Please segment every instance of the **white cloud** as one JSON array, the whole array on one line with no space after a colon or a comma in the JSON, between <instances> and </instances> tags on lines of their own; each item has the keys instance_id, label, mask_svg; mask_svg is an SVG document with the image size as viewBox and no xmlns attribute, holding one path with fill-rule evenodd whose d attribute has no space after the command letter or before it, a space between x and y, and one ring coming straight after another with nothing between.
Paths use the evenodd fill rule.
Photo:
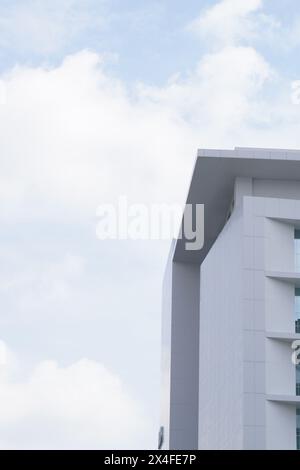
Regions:
<instances>
[{"instance_id":1,"label":"white cloud","mask_svg":"<svg viewBox=\"0 0 300 470\"><path fill-rule=\"evenodd\" d=\"M171 110L173 114L188 122L192 129L199 137L198 145L203 138L210 138L215 132L215 139L221 140L225 134L229 132L237 126L242 126L251 115L255 119L253 111L257 103L256 98L262 89L272 78L274 73L271 67L253 47L226 47L213 53L205 55L200 61L194 73L188 78L182 81L178 80L161 89L143 87L140 92L148 98L156 101ZM256 116L257 123L260 116Z\"/></svg>"},{"instance_id":2,"label":"white cloud","mask_svg":"<svg viewBox=\"0 0 300 470\"><path fill-rule=\"evenodd\" d=\"M27 320L42 312L45 315L47 311L55 315L53 311L59 302L62 305L69 301L78 291L78 287L83 280L85 274L84 269L85 259L81 256L75 255L68 253L64 254L63 258L59 260L51 260L51 257L33 260L24 262L24 256L18 252L19 257L16 261L17 273L12 268L10 272L6 268L0 270L0 293L4 302L4 298L15 298L15 304L14 311L26 315ZM12 267L14 263L11 254L0 255L1 260L8 259L8 264Z\"/></svg>"},{"instance_id":3,"label":"white cloud","mask_svg":"<svg viewBox=\"0 0 300 470\"><path fill-rule=\"evenodd\" d=\"M3 328L10 324L15 338L17 325L32 331L29 339L17 338L24 350L30 350L33 337L37 341L45 334L56 339L55 348L70 348L70 356L76 357L79 347L74 338L83 338L79 357L93 342L100 358L105 354L120 367L129 369L137 382L146 384L150 396L155 392L151 388L159 373L149 378L148 369L157 367L153 357L158 351L153 325L159 316L160 269L163 257L160 250L135 244L102 245L98 252L90 241L96 234L96 209L100 203L113 201L122 193L134 202L153 201L183 202L197 147L269 146L276 147L300 147L300 109L291 103L289 82L280 76L257 50L244 42L246 38L239 26L243 23L248 39L257 28L255 16L260 2L237 2L221 2L222 7L205 16L207 35L216 34L218 48L200 58L193 71L185 77L175 76L164 86L155 87L142 83L129 87L106 71L104 58L86 50L65 58L57 67L34 67L18 66L1 76L1 87L6 92L0 108L1 169L0 185L2 236L5 230L9 241L1 250L0 290ZM0 410L0 435L2 447L32 447L137 446L145 425L132 399L112 373L96 362L80 361L68 367L59 367L51 362L43 362L25 379L2 378ZM68 245L69 239L51 239L62 222L68 227L77 243L75 251ZM26 244L22 236L23 222L27 224L27 236L31 241L29 225L37 238ZM124 406L119 429L113 403ZM91 228L90 238L82 238L77 229L82 226ZM45 340L32 353L46 349ZM230 29L222 32L223 24L228 18ZM113 427L105 429L111 412ZM103 411L103 404L108 396L110 405ZM157 349L145 348L146 341ZM32 250L22 255L24 247ZM15 410L10 397L16 400ZM38 238L41 246L34 246ZM38 235L39 228L46 230Z\"/></svg>"},{"instance_id":4,"label":"white cloud","mask_svg":"<svg viewBox=\"0 0 300 470\"><path fill-rule=\"evenodd\" d=\"M205 10L194 20L188 25L188 29L206 40L217 44L217 46L225 46L239 44L244 41L250 42L260 37L265 37L278 28L280 24L274 18L261 12L263 5L263 0L223 0Z\"/></svg>"},{"instance_id":5,"label":"white cloud","mask_svg":"<svg viewBox=\"0 0 300 470\"><path fill-rule=\"evenodd\" d=\"M9 349L7 345L4 341L0 339L0 386L1 388L1 384L7 381L11 380L11 379L13 375L16 371L18 366L18 362L15 354ZM1 418L1 412L0 414L0 420Z\"/></svg>"},{"instance_id":6,"label":"white cloud","mask_svg":"<svg viewBox=\"0 0 300 470\"><path fill-rule=\"evenodd\" d=\"M294 47L299 47L300 43L300 20L299 16L296 16L293 21L292 24L287 26L288 27L281 26L281 29L279 37L280 39L278 42L278 47L283 48L286 50L291 51L291 49L296 48Z\"/></svg>"},{"instance_id":7,"label":"white cloud","mask_svg":"<svg viewBox=\"0 0 300 470\"><path fill-rule=\"evenodd\" d=\"M4 342L0 340L0 368L6 365L7 359L7 351L6 344Z\"/></svg>"},{"instance_id":8,"label":"white cloud","mask_svg":"<svg viewBox=\"0 0 300 470\"><path fill-rule=\"evenodd\" d=\"M234 127L242 124L253 113L257 95L272 75L271 69L264 59L252 48L229 47L215 53L204 56L193 73L188 78L171 80L165 87L157 88L140 84L129 91L121 81L107 74L101 58L94 53L85 51L66 58L60 66L55 68L35 68L17 67L2 77L6 90L6 104L0 107L0 134L2 149L2 165L0 194L5 202L2 206L0 216L10 218L26 214L27 219L37 215L47 219L64 217L67 209L69 221L73 216L77 221L80 214L91 217L100 203L113 201L121 194L125 194L134 202L153 200L182 202L185 194L185 183L188 179L197 147L216 138L214 126L224 130L218 136L219 142ZM169 178L170 171L174 177Z\"/></svg>"},{"instance_id":9,"label":"white cloud","mask_svg":"<svg viewBox=\"0 0 300 470\"><path fill-rule=\"evenodd\" d=\"M95 30L101 31L109 19L102 16L100 7L105 0L90 0L83 2L80 0L26 0L21 2L10 2L0 6L0 26L1 32L0 45L8 49L12 49L19 54L28 52L40 55L56 53L61 51L84 32Z\"/></svg>"},{"instance_id":10,"label":"white cloud","mask_svg":"<svg viewBox=\"0 0 300 470\"><path fill-rule=\"evenodd\" d=\"M131 96L122 82L109 76L104 72L100 57L90 52L81 52L66 59L61 66L53 69L17 67L3 78L7 92L7 103L0 108L0 134L3 151L1 185L0 192L7 204L6 210L2 205L2 215L15 214L24 208L31 217L36 207L44 207L45 215L49 220L54 209L58 212L68 207L76 217L83 211L93 217L99 203L111 200L123 193L137 200L154 197L159 185L168 180L163 197L170 198L169 186L175 192L178 181L169 181L168 176L171 166L178 176L182 170L188 174L183 157L189 154L191 162L195 154L195 147L190 130L178 114L172 115L173 110L149 100L141 100L136 92Z\"/></svg>"},{"instance_id":11,"label":"white cloud","mask_svg":"<svg viewBox=\"0 0 300 470\"><path fill-rule=\"evenodd\" d=\"M66 448L85 449L146 447L151 438L149 434L149 417L146 417L139 402L132 396L118 377L101 364L87 359L83 359L65 367L60 367L53 361L44 361L38 364L30 374L21 380L17 377L0 376L0 449L55 449Z\"/></svg>"}]
</instances>

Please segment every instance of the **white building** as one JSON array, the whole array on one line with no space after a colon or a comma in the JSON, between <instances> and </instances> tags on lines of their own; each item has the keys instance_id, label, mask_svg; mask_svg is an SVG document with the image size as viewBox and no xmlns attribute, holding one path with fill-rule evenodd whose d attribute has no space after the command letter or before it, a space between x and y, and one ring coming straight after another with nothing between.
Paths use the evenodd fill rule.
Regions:
<instances>
[{"instance_id":1,"label":"white building","mask_svg":"<svg viewBox=\"0 0 300 470\"><path fill-rule=\"evenodd\" d=\"M292 342L300 338L300 151L237 148L233 151L215 150L199 150L187 200L191 204L201 203L205 205L205 239L203 248L198 251L187 251L184 239L178 239L173 243L165 275L163 294L162 377L162 400L161 423L164 449L300 449L300 374L292 360Z\"/></svg>"}]
</instances>

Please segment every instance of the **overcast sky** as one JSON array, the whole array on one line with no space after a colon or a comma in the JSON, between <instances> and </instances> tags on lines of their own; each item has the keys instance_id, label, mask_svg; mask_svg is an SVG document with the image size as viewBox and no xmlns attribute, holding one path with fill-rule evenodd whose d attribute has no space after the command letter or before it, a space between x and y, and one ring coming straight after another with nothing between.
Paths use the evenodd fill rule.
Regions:
<instances>
[{"instance_id":1,"label":"overcast sky","mask_svg":"<svg viewBox=\"0 0 300 470\"><path fill-rule=\"evenodd\" d=\"M96 238L97 206L116 201L125 194L131 202L184 202L197 148L246 146L300 148L300 107L292 97L292 83L300 79L300 3L295 0L226 0L220 1L178 0L0 0L0 341L0 448L156 448L159 422L161 284L170 242L101 241Z\"/></svg>"}]
</instances>

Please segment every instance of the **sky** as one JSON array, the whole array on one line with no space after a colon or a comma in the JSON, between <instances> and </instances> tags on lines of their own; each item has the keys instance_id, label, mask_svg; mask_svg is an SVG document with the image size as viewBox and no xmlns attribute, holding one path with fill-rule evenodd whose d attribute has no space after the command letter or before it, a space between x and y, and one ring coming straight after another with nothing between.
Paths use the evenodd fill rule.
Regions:
<instances>
[{"instance_id":1,"label":"sky","mask_svg":"<svg viewBox=\"0 0 300 470\"><path fill-rule=\"evenodd\" d=\"M121 194L133 203L184 203L197 148L269 147L300 148L300 105L294 94L300 75L300 4L295 0L222 0L218 1L144 0L0 0L0 354L0 449L79 448L96 449L156 448L159 423L161 300L162 281L170 241L99 240L96 235L97 209L101 204L116 203Z\"/></svg>"}]
</instances>

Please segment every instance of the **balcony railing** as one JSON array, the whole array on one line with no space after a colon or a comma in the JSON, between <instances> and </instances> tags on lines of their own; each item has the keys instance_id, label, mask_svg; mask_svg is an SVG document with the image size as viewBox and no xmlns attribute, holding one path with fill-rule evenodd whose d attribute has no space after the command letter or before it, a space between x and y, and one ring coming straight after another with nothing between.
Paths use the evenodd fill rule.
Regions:
<instances>
[{"instance_id":1,"label":"balcony railing","mask_svg":"<svg viewBox=\"0 0 300 470\"><path fill-rule=\"evenodd\" d=\"M296 333L300 333L300 319L297 319L295 322L295 331Z\"/></svg>"}]
</instances>

